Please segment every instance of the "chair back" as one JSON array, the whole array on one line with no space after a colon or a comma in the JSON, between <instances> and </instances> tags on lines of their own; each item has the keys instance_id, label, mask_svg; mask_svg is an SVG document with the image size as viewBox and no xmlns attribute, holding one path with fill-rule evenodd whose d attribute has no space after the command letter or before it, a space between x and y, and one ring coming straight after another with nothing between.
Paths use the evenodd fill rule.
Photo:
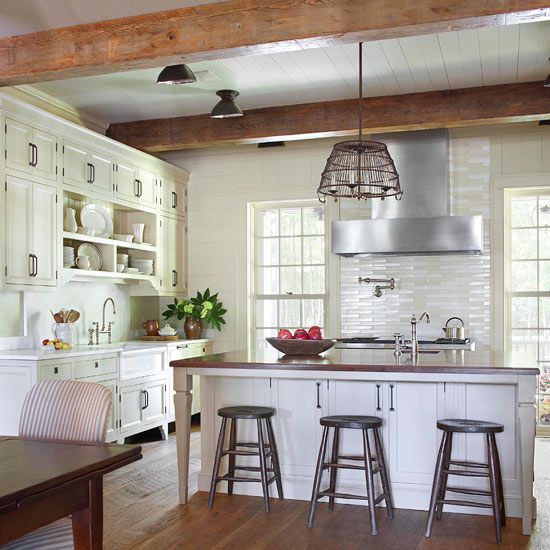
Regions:
<instances>
[{"instance_id":1,"label":"chair back","mask_svg":"<svg viewBox=\"0 0 550 550\"><path fill-rule=\"evenodd\" d=\"M21 416L18 436L27 438L93 442L104 442L106 437L107 425L112 405L111 391L106 387L97 383L66 380L48 380L39 382L33 386L24 401Z\"/></svg>"}]
</instances>

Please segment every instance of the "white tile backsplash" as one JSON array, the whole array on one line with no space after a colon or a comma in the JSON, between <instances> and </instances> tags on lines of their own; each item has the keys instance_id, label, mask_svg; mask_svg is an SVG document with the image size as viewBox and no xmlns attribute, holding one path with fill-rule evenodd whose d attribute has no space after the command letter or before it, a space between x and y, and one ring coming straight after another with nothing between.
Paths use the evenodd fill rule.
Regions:
<instances>
[{"instance_id":1,"label":"white tile backsplash","mask_svg":"<svg viewBox=\"0 0 550 550\"><path fill-rule=\"evenodd\" d=\"M467 215L482 214L484 219L484 253L480 256L453 256L350 258L341 260L341 335L374 335L391 336L396 330L410 336L410 318L414 312L417 316L428 310L432 320L430 325L419 325L419 336L443 336L442 328L446 320L453 316L460 316L465 322L467 335L474 338L482 345L490 345L490 229L489 225L490 207L490 145L488 137L452 139L450 143L450 183L452 215ZM396 287L395 291L385 290L382 297L378 298L373 295L374 285L358 284L358 276L377 278L396 278ZM346 219L370 217L370 208L348 200L341 208L341 218Z\"/></svg>"}]
</instances>

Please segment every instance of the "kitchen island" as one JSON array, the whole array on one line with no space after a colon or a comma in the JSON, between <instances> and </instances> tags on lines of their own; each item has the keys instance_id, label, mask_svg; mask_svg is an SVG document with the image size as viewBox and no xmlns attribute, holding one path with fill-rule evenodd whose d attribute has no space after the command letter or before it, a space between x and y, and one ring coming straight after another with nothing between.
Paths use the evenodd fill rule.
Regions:
<instances>
[{"instance_id":1,"label":"kitchen island","mask_svg":"<svg viewBox=\"0 0 550 550\"><path fill-rule=\"evenodd\" d=\"M376 415L383 419L382 435L396 508L427 510L440 437L435 422L442 418L471 418L503 423L505 430L497 438L501 461L507 516L523 517L523 534L530 534L535 508L533 489L536 378L538 370L536 361L529 357L486 352L448 351L421 353L415 361L406 353L397 358L390 350L331 350L320 357L288 357L269 349L224 353L170 362L174 370L175 408L177 426L180 502L188 502L189 441L193 375L201 376L201 470L198 483L199 490L208 491L219 425L218 408L231 405L260 405L273 407L277 410L274 422L286 499L309 499L321 434L319 418L326 415L347 414ZM486 461L484 440L480 434L457 434L453 449L453 457L474 461ZM364 475L351 469L340 475L339 485L344 493L364 492ZM360 435L347 430L341 441L341 454L357 454L361 449ZM252 424L240 422L238 439L255 441ZM235 484L235 493L260 494L258 484ZM486 480L465 479L463 486L484 488ZM448 506L445 510L479 514L481 509Z\"/></svg>"}]
</instances>

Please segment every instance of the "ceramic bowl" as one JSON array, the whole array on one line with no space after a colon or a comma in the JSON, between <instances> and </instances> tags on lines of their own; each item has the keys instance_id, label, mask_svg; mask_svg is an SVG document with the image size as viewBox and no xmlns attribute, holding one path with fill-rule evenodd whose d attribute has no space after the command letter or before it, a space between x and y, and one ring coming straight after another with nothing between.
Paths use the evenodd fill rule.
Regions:
<instances>
[{"instance_id":1,"label":"ceramic bowl","mask_svg":"<svg viewBox=\"0 0 550 550\"><path fill-rule=\"evenodd\" d=\"M134 237L134 235L132 234L115 234L114 237L117 240L131 243L133 241Z\"/></svg>"}]
</instances>

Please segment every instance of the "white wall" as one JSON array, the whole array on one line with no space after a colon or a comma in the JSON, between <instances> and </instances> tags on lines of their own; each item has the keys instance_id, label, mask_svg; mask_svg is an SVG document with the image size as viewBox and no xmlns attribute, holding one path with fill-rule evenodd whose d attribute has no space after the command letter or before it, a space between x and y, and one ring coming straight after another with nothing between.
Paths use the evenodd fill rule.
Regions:
<instances>
[{"instance_id":1,"label":"white wall","mask_svg":"<svg viewBox=\"0 0 550 550\"><path fill-rule=\"evenodd\" d=\"M28 332L34 346L39 345L43 339L52 337L51 327L54 322L49 309L55 312L62 308L78 310L81 314L79 321L73 325L77 344L85 345L88 341L88 329L92 327L92 321L102 322L102 306L107 297L112 297L115 303L117 313L113 317L111 303L106 306L107 321L111 320L115 321L112 340L117 341L128 339L130 335L130 297L129 288L123 285L72 282L53 292L30 292L26 293ZM101 342L107 342L107 335L100 335Z\"/></svg>"},{"instance_id":2,"label":"white wall","mask_svg":"<svg viewBox=\"0 0 550 550\"><path fill-rule=\"evenodd\" d=\"M448 317L458 315L464 318L468 334L485 344L490 344L491 324L491 264L490 231L491 179L500 174L550 172L550 129L529 124L452 130L450 148L450 180L453 215L482 214L484 218L484 255L476 257L411 257L341 260L340 285L341 308L331 315L341 316L341 334L391 334L398 329L408 334L410 314L428 310L432 317L432 326L420 328L424 334L442 335L441 328ZM335 139L315 141L288 143L285 148L259 149L252 146L167 153L162 157L191 171L189 190L189 286L191 292L209 287L218 291L229 309L227 327L221 335L216 335L217 350L234 349L246 344L246 201L314 198L320 175ZM372 288L356 284L359 275L394 276L398 281L398 289L379 298L372 297ZM341 203L341 218L369 216L368 206L360 202Z\"/></svg>"}]
</instances>

